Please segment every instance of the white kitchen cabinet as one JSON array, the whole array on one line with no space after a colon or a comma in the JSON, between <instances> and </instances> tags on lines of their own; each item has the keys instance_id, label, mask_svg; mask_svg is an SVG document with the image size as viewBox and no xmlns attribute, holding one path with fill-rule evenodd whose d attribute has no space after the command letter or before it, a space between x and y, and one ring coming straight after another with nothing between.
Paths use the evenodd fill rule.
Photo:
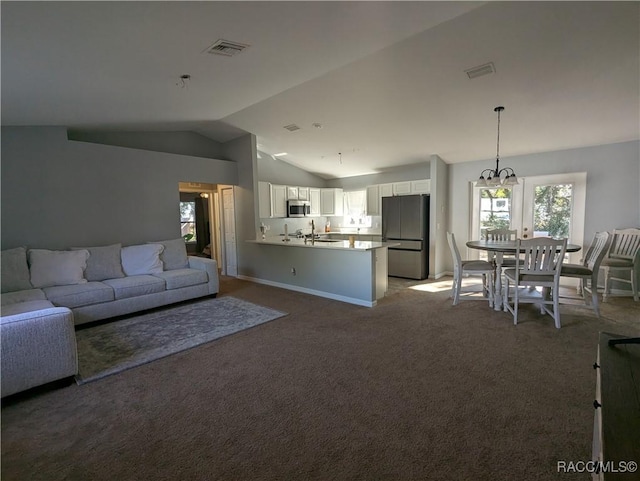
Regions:
<instances>
[{"instance_id":1,"label":"white kitchen cabinet","mask_svg":"<svg viewBox=\"0 0 640 481\"><path fill-rule=\"evenodd\" d=\"M287 196L286 200L298 200L299 190L300 189L296 186L287 186L286 189L286 196Z\"/></svg>"},{"instance_id":2,"label":"white kitchen cabinet","mask_svg":"<svg viewBox=\"0 0 640 481\"><path fill-rule=\"evenodd\" d=\"M379 184L380 197L390 197L394 195L393 192L393 184L389 183L385 184Z\"/></svg>"},{"instance_id":3,"label":"white kitchen cabinet","mask_svg":"<svg viewBox=\"0 0 640 481\"><path fill-rule=\"evenodd\" d=\"M422 180L411 181L411 194L430 194L430 187L431 179L424 179Z\"/></svg>"},{"instance_id":4,"label":"white kitchen cabinet","mask_svg":"<svg viewBox=\"0 0 640 481\"><path fill-rule=\"evenodd\" d=\"M412 193L411 190L411 184L410 180L405 182L399 182L393 183L393 195L409 195Z\"/></svg>"},{"instance_id":5,"label":"white kitchen cabinet","mask_svg":"<svg viewBox=\"0 0 640 481\"><path fill-rule=\"evenodd\" d=\"M309 195L310 209L310 216L321 216L321 188L308 188Z\"/></svg>"},{"instance_id":6,"label":"white kitchen cabinet","mask_svg":"<svg viewBox=\"0 0 640 481\"><path fill-rule=\"evenodd\" d=\"M271 206L271 198L270 185L268 182L264 182L260 181L258 184L258 191L259 213L259 218L268 218L272 217Z\"/></svg>"},{"instance_id":7,"label":"white kitchen cabinet","mask_svg":"<svg viewBox=\"0 0 640 481\"><path fill-rule=\"evenodd\" d=\"M381 208L380 185L372 185L366 187L366 213L368 216L381 215Z\"/></svg>"},{"instance_id":8,"label":"white kitchen cabinet","mask_svg":"<svg viewBox=\"0 0 640 481\"><path fill-rule=\"evenodd\" d=\"M308 187L298 187L298 199L303 201L307 201L308 202L310 200L309 196L309 192L310 188Z\"/></svg>"},{"instance_id":9,"label":"white kitchen cabinet","mask_svg":"<svg viewBox=\"0 0 640 481\"><path fill-rule=\"evenodd\" d=\"M321 198L320 207L320 215L325 216L343 216L343 189L339 188L320 189Z\"/></svg>"},{"instance_id":10,"label":"white kitchen cabinet","mask_svg":"<svg viewBox=\"0 0 640 481\"><path fill-rule=\"evenodd\" d=\"M286 204L287 198L287 187L283 185L275 185L271 184L270 187L271 211L271 217L287 217L287 208Z\"/></svg>"}]
</instances>

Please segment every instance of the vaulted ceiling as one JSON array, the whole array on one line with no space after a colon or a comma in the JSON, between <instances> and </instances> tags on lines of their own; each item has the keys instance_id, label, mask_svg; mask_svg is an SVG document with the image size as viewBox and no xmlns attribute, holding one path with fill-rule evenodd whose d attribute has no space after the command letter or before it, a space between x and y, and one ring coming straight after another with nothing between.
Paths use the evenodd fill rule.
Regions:
<instances>
[{"instance_id":1,"label":"vaulted ceiling","mask_svg":"<svg viewBox=\"0 0 640 481\"><path fill-rule=\"evenodd\" d=\"M434 153L449 163L492 158L496 149L496 106L502 105L500 153L506 156L634 140L640 138L640 2L270 2L2 2L2 125L55 125L84 130L147 131L191 130L223 142L248 132L256 134L260 150L269 154L288 152L281 159L326 178L345 177L427 160ZM245 50L231 57L206 53L218 38L249 45ZM470 80L464 70L492 62L496 72ZM292 124L300 128L294 131L283 128ZM182 85L181 75L191 75Z\"/></svg>"}]
</instances>

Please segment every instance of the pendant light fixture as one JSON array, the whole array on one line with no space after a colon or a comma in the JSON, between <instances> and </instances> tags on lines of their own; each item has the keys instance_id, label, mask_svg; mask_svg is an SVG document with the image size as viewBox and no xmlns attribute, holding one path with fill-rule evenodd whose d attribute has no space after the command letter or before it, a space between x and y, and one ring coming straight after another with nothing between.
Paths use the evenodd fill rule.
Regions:
<instances>
[{"instance_id":1,"label":"pendant light fixture","mask_svg":"<svg viewBox=\"0 0 640 481\"><path fill-rule=\"evenodd\" d=\"M497 126L497 142L496 165L496 169L486 169L482 171L476 185L479 186L487 186L491 187L503 185L514 185L518 184L518 179L513 169L509 167L499 168L500 125L500 113L505 110L503 106L499 106L494 109L497 114L498 123ZM485 179L485 173L489 173ZM501 175L504 173L504 177Z\"/></svg>"}]
</instances>

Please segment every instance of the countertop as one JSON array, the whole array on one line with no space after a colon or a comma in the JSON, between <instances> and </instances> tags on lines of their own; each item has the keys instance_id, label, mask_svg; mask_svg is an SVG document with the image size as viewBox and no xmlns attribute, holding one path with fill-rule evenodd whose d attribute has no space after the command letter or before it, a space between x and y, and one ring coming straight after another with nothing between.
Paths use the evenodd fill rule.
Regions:
<instances>
[{"instance_id":1,"label":"countertop","mask_svg":"<svg viewBox=\"0 0 640 481\"><path fill-rule=\"evenodd\" d=\"M323 249L361 251L365 251L395 246L400 244L393 242L355 241L353 247L351 247L348 240L341 240L329 242L315 242L313 245L309 239L305 245L304 239L294 238L289 238L289 242L285 242L282 237L268 237L263 240L250 240L246 242L268 245L276 245L288 247L298 247L318 249Z\"/></svg>"}]
</instances>

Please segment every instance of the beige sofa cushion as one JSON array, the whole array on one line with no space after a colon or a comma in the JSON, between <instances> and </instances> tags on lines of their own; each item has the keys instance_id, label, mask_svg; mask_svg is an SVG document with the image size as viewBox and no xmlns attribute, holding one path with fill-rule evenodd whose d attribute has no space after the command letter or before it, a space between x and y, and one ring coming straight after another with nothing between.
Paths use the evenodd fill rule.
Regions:
<instances>
[{"instance_id":1,"label":"beige sofa cushion","mask_svg":"<svg viewBox=\"0 0 640 481\"><path fill-rule=\"evenodd\" d=\"M41 288L53 286L73 285L86 283L87 281L84 277L84 270L86 269L89 253L87 250L65 251L56 251L41 249L30 249L28 253L30 269L31 281L32 287Z\"/></svg>"},{"instance_id":2,"label":"beige sofa cushion","mask_svg":"<svg viewBox=\"0 0 640 481\"><path fill-rule=\"evenodd\" d=\"M32 289L32 285L30 281L30 275L27 260L26 249L23 247L17 247L17 248L5 250L1 252L0 266L1 268L1 293Z\"/></svg>"}]
</instances>

